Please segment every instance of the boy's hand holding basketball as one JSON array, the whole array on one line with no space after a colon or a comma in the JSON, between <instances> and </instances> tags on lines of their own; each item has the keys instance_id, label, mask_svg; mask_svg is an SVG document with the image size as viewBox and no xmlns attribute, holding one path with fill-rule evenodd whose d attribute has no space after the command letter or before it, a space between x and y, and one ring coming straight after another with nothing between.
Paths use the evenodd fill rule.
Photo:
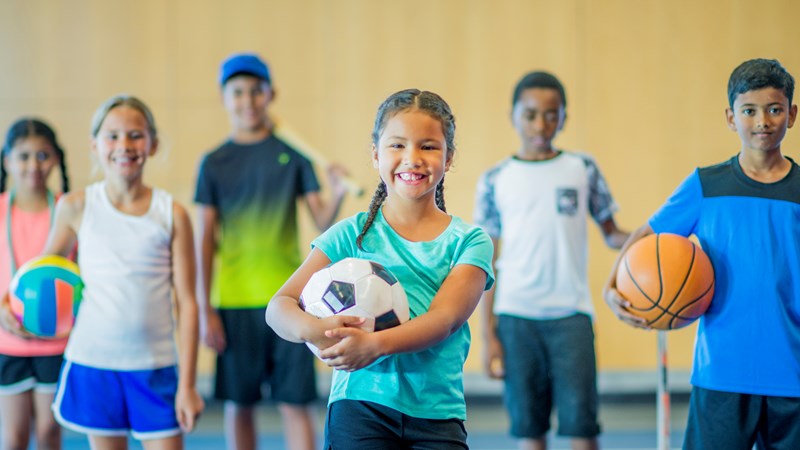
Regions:
<instances>
[{"instance_id":1,"label":"boy's hand holding basketball","mask_svg":"<svg viewBox=\"0 0 800 450\"><path fill-rule=\"evenodd\" d=\"M635 327L645 329L651 329L646 325L646 321L642 318L630 313L626 308L630 306L630 303L622 297L617 289L613 277L612 280L603 290L603 296L606 302L612 311L619 319L628 324Z\"/></svg>"},{"instance_id":2,"label":"boy's hand holding basketball","mask_svg":"<svg viewBox=\"0 0 800 450\"><path fill-rule=\"evenodd\" d=\"M633 314L627 309L631 306L630 302L623 297L617 288L617 273L625 253L633 244L644 237L654 233L650 226L646 224L630 234L627 240L620 250L619 255L613 266L610 276L603 290L603 297L613 313L622 321L634 327L645 329L650 329L646 324L644 319Z\"/></svg>"}]
</instances>

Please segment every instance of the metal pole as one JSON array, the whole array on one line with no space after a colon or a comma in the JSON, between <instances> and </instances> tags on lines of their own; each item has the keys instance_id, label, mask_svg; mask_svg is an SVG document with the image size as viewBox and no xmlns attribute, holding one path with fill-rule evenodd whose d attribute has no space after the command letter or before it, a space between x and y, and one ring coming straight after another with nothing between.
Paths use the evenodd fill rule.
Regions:
<instances>
[{"instance_id":1,"label":"metal pole","mask_svg":"<svg viewBox=\"0 0 800 450\"><path fill-rule=\"evenodd\" d=\"M667 335L665 331L657 331L658 353L658 365L657 369L658 373L657 400L657 450L670 450L670 395L667 382L667 373L668 369L667 358Z\"/></svg>"}]
</instances>

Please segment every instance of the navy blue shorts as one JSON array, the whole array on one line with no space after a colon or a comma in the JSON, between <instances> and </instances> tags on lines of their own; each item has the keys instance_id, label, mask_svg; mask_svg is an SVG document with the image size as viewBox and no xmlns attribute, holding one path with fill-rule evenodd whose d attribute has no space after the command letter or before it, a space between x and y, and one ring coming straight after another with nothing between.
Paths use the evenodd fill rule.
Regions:
<instances>
[{"instance_id":1,"label":"navy blue shorts","mask_svg":"<svg viewBox=\"0 0 800 450\"><path fill-rule=\"evenodd\" d=\"M48 393L54 393L63 359L62 355L25 357L0 354L0 395L16 395L33 389L37 392Z\"/></svg>"},{"instance_id":2,"label":"navy blue shorts","mask_svg":"<svg viewBox=\"0 0 800 450\"><path fill-rule=\"evenodd\" d=\"M549 431L552 408L556 409L558 420L558 435L591 439L601 433L597 417L596 360L594 346L594 335L590 317L584 314L577 314L565 318L546 320L533 320L504 315L498 316L497 333L504 350L505 380L504 400L510 416L511 432L514 437L537 439L542 437Z\"/></svg>"},{"instance_id":3,"label":"navy blue shorts","mask_svg":"<svg viewBox=\"0 0 800 450\"><path fill-rule=\"evenodd\" d=\"M329 406L325 428L325 450L370 450L374 449L389 450L426 449L449 450L463 450L468 449L466 442L467 434L463 421L455 418L442 420L414 418L388 407L372 402L348 400L337 400Z\"/></svg>"},{"instance_id":4,"label":"navy blue shorts","mask_svg":"<svg viewBox=\"0 0 800 450\"><path fill-rule=\"evenodd\" d=\"M756 442L759 449L782 450L800 450L800 398L767 396L725 392L693 387L690 400L688 421L683 448L691 450L713 450L717 449L734 450L750 450Z\"/></svg>"},{"instance_id":5,"label":"navy blue shorts","mask_svg":"<svg viewBox=\"0 0 800 450\"><path fill-rule=\"evenodd\" d=\"M175 410L175 398L178 382L177 367L173 366L154 370L120 371L98 369L65 361L52 409L56 419L63 427L85 434L99 436L126 436L129 432L134 438L142 440L167 438L181 433Z\"/></svg>"},{"instance_id":6,"label":"navy blue shorts","mask_svg":"<svg viewBox=\"0 0 800 450\"><path fill-rule=\"evenodd\" d=\"M261 388L265 382L269 383L272 400L278 402L299 405L309 404L317 399L316 382L314 367L314 356L305 344L289 342L279 337L265 322L265 308L254 309L227 309L218 311L224 328L227 347L217 358L215 389L215 398L231 401L237 404L250 406L255 404L262 399Z\"/></svg>"}]
</instances>

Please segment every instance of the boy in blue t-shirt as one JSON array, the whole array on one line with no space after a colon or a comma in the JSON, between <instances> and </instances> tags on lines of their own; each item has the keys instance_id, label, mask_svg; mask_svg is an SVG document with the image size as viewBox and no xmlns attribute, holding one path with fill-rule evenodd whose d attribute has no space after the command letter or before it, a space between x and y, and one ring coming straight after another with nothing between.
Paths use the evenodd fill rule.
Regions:
<instances>
[{"instance_id":1,"label":"boy in blue t-shirt","mask_svg":"<svg viewBox=\"0 0 800 450\"><path fill-rule=\"evenodd\" d=\"M739 135L742 144L739 154L720 164L695 170L678 188L664 205L626 243L621 254L636 241L650 234L668 232L685 236L696 235L715 268L715 295L707 312L701 317L697 333L692 378L692 390L684 449L749 449L757 442L760 448L799 449L800 442L800 166L782 154L781 142L797 116L797 106L792 104L794 79L776 60L754 59L743 63L733 71L728 84L729 107L726 111L728 127ZM605 290L606 301L620 319L634 326L644 327L643 322L627 310L628 304L616 289L615 275L620 261L618 257Z\"/></svg>"}]
</instances>

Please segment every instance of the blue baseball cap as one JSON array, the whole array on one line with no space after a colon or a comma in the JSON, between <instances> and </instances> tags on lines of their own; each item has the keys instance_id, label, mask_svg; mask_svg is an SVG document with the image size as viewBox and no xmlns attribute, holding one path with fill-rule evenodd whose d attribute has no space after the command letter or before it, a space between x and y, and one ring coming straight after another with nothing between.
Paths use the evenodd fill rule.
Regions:
<instances>
[{"instance_id":1,"label":"blue baseball cap","mask_svg":"<svg viewBox=\"0 0 800 450\"><path fill-rule=\"evenodd\" d=\"M222 86L233 76L241 74L248 74L264 80L271 85L271 79L268 67L264 61L257 55L253 53L236 53L224 60L220 68L219 77L219 84Z\"/></svg>"}]
</instances>

